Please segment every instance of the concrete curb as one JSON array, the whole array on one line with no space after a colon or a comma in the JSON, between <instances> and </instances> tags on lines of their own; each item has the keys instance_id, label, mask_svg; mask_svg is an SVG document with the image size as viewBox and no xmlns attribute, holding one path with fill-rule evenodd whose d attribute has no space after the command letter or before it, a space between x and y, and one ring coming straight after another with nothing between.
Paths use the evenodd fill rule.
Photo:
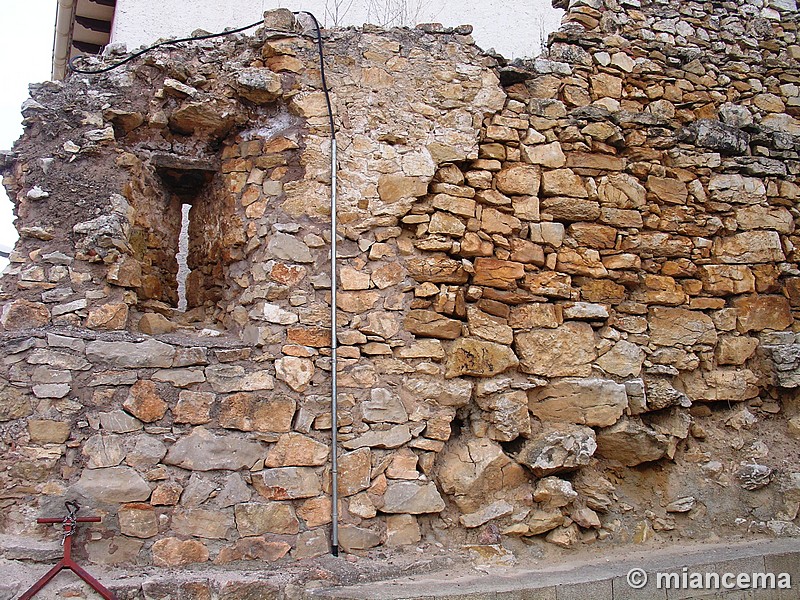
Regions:
<instances>
[{"instance_id":1,"label":"concrete curb","mask_svg":"<svg viewBox=\"0 0 800 600\"><path fill-rule=\"evenodd\" d=\"M635 552L624 557L563 566L547 565L540 569L521 568L500 570L481 576L448 577L447 573L342 588L316 590L307 594L308 599L328 598L342 600L593 600L679 600L699 598L754 599L800 599L800 539L782 539L727 545L714 545ZM664 580L659 589L656 573L674 573L672 580L682 587L684 572L689 586L691 573L715 574L789 573L792 589L724 589L720 581L720 589L677 589L673 583L668 590ZM633 568L642 569L648 576L647 585L640 589L632 589L625 578Z\"/></svg>"}]
</instances>

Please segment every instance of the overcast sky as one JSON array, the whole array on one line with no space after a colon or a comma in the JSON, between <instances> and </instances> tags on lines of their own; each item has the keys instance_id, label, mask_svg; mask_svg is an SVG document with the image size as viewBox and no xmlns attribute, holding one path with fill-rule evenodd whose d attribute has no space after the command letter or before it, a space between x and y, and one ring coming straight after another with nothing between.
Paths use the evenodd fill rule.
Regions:
<instances>
[{"instance_id":1,"label":"overcast sky","mask_svg":"<svg viewBox=\"0 0 800 600\"><path fill-rule=\"evenodd\" d=\"M0 149L9 150L22 132L20 106L28 96L28 83L49 80L51 71L51 58L57 0L27 0L20 2L9 0L0 0L0 96ZM0 192L0 246L5 249L12 248L17 238L13 223L12 207L3 188Z\"/></svg>"}]
</instances>

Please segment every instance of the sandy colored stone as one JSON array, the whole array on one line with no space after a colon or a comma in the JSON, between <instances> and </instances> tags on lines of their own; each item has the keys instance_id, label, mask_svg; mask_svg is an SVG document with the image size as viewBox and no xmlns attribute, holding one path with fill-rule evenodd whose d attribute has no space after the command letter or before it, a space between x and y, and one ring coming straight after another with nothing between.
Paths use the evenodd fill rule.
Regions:
<instances>
[{"instance_id":1,"label":"sandy colored stone","mask_svg":"<svg viewBox=\"0 0 800 600\"><path fill-rule=\"evenodd\" d=\"M0 323L7 330L26 329L44 326L50 322L50 313L45 304L36 302L31 302L24 299L18 299L5 304L0 312Z\"/></svg>"},{"instance_id":2,"label":"sandy colored stone","mask_svg":"<svg viewBox=\"0 0 800 600\"><path fill-rule=\"evenodd\" d=\"M313 362L308 359L290 356L286 356L275 361L276 378L286 383L293 391L302 392L307 388L314 374L315 368Z\"/></svg>"},{"instance_id":3,"label":"sandy colored stone","mask_svg":"<svg viewBox=\"0 0 800 600\"><path fill-rule=\"evenodd\" d=\"M406 315L404 326L406 330L415 335L425 337L431 337L445 339L456 339L461 336L462 330L462 325L460 321L446 317L445 316L430 310L410 310Z\"/></svg>"},{"instance_id":4,"label":"sandy colored stone","mask_svg":"<svg viewBox=\"0 0 800 600\"><path fill-rule=\"evenodd\" d=\"M773 330L778 331L788 328L793 322L789 301L783 296L760 295L738 297L733 301L733 305L737 310L737 329L742 333L753 331Z\"/></svg>"},{"instance_id":5,"label":"sandy colored stone","mask_svg":"<svg viewBox=\"0 0 800 600\"><path fill-rule=\"evenodd\" d=\"M435 484L431 482L421 485L415 482L401 482L390 483L384 496L384 504L382 511L388 513L420 514L441 512L445 508L445 504Z\"/></svg>"},{"instance_id":6,"label":"sandy colored stone","mask_svg":"<svg viewBox=\"0 0 800 600\"><path fill-rule=\"evenodd\" d=\"M597 365L606 372L620 377L639 376L645 356L644 352L640 347L625 340L621 340L615 344L613 348L601 356L597 360Z\"/></svg>"},{"instance_id":7,"label":"sandy colored stone","mask_svg":"<svg viewBox=\"0 0 800 600\"><path fill-rule=\"evenodd\" d=\"M138 323L138 327L140 332L150 335L159 335L174 332L177 328L177 326L162 315L155 313L147 313L142 316Z\"/></svg>"},{"instance_id":8,"label":"sandy colored stone","mask_svg":"<svg viewBox=\"0 0 800 600\"><path fill-rule=\"evenodd\" d=\"M688 197L688 189L685 183L677 179L649 176L646 183L647 190L662 202L669 204L685 204Z\"/></svg>"},{"instance_id":9,"label":"sandy colored stone","mask_svg":"<svg viewBox=\"0 0 800 600\"><path fill-rule=\"evenodd\" d=\"M574 198L588 198L589 194L581 177L575 174L571 169L564 168L544 172L542 176L542 193L546 196L556 196Z\"/></svg>"},{"instance_id":10,"label":"sandy colored stone","mask_svg":"<svg viewBox=\"0 0 800 600\"><path fill-rule=\"evenodd\" d=\"M273 395L266 398L254 393L243 392L228 396L220 401L219 425L225 428L246 431L254 431L284 433L290 431L296 410L296 403L293 398L282 395Z\"/></svg>"},{"instance_id":11,"label":"sandy colored stone","mask_svg":"<svg viewBox=\"0 0 800 600\"><path fill-rule=\"evenodd\" d=\"M116 330L125 329L128 317L129 309L128 305L124 303L109 303L90 310L87 319L86 324L87 328L105 330Z\"/></svg>"},{"instance_id":12,"label":"sandy colored stone","mask_svg":"<svg viewBox=\"0 0 800 600\"><path fill-rule=\"evenodd\" d=\"M751 370L739 368L718 368L711 371L704 371L698 370L690 373L682 374L681 378L675 383L676 387L694 401L727 401L738 402L747 400L759 395L758 378Z\"/></svg>"},{"instance_id":13,"label":"sandy colored stone","mask_svg":"<svg viewBox=\"0 0 800 600\"><path fill-rule=\"evenodd\" d=\"M537 535L545 533L559 527L563 522L564 518L562 512L557 509L541 510L543 509L534 509L530 514L527 521L529 531L528 535Z\"/></svg>"},{"instance_id":14,"label":"sandy colored stone","mask_svg":"<svg viewBox=\"0 0 800 600\"><path fill-rule=\"evenodd\" d=\"M252 485L260 495L268 500L285 500L314 497L323 493L319 477L313 469L305 467L285 467L268 469L253 474Z\"/></svg>"},{"instance_id":15,"label":"sandy colored stone","mask_svg":"<svg viewBox=\"0 0 800 600\"><path fill-rule=\"evenodd\" d=\"M27 424L28 433L31 443L38 444L63 444L70 438L70 424L67 422L43 419L30 419Z\"/></svg>"},{"instance_id":16,"label":"sandy colored stone","mask_svg":"<svg viewBox=\"0 0 800 600\"><path fill-rule=\"evenodd\" d=\"M527 303L511 307L508 323L511 327L517 329L550 328L556 328L561 324L562 320L560 313L556 305L548 303Z\"/></svg>"},{"instance_id":17,"label":"sandy colored stone","mask_svg":"<svg viewBox=\"0 0 800 600\"><path fill-rule=\"evenodd\" d=\"M513 341L513 330L509 326L507 320L484 312L474 305L471 304L467 306L468 327L470 335L501 344L511 344Z\"/></svg>"},{"instance_id":18,"label":"sandy colored stone","mask_svg":"<svg viewBox=\"0 0 800 600\"><path fill-rule=\"evenodd\" d=\"M138 380L130 389L128 396L123 404L123 408L140 420L146 423L149 423L160 420L166 413L168 405L162 398L155 383L149 380Z\"/></svg>"},{"instance_id":19,"label":"sandy colored stone","mask_svg":"<svg viewBox=\"0 0 800 600\"><path fill-rule=\"evenodd\" d=\"M715 327L710 317L699 311L693 311L681 308L669 308L655 307L650 310L649 323L651 335L650 340L653 344L664 346L673 346L680 344L689 346L695 344L715 344L717 337Z\"/></svg>"},{"instance_id":20,"label":"sandy colored stone","mask_svg":"<svg viewBox=\"0 0 800 600\"><path fill-rule=\"evenodd\" d=\"M140 538L149 538L157 535L159 530L158 523L158 517L152 507L148 504L135 503L125 505L120 508L118 512L119 526L122 534Z\"/></svg>"},{"instance_id":21,"label":"sandy colored stone","mask_svg":"<svg viewBox=\"0 0 800 600\"><path fill-rule=\"evenodd\" d=\"M709 294L722 296L755 292L755 278L750 268L743 265L704 265L699 268L700 278L703 283L703 290Z\"/></svg>"},{"instance_id":22,"label":"sandy colored stone","mask_svg":"<svg viewBox=\"0 0 800 600\"><path fill-rule=\"evenodd\" d=\"M513 351L507 346L473 338L461 338L452 344L448 352L445 377L449 378L470 375L480 377L490 377L518 365L519 361Z\"/></svg>"},{"instance_id":23,"label":"sandy colored stone","mask_svg":"<svg viewBox=\"0 0 800 600\"><path fill-rule=\"evenodd\" d=\"M612 425L620 418L628 404L625 386L610 380L596 378L578 379L570 379L557 380L542 388L538 388L529 392L529 408L533 415L544 421L561 421L584 425L606 427Z\"/></svg>"},{"instance_id":24,"label":"sandy colored stone","mask_svg":"<svg viewBox=\"0 0 800 600\"><path fill-rule=\"evenodd\" d=\"M734 337L728 336L721 336L718 341L716 352L717 363L721 365L741 365L753 355L759 344L758 339L744 336L738 336Z\"/></svg>"},{"instance_id":25,"label":"sandy colored stone","mask_svg":"<svg viewBox=\"0 0 800 600\"><path fill-rule=\"evenodd\" d=\"M462 284L467 282L468 276L461 262L444 257L444 256L433 255L423 258L414 258L407 261L407 268L412 278L419 282Z\"/></svg>"},{"instance_id":26,"label":"sandy colored stone","mask_svg":"<svg viewBox=\"0 0 800 600\"><path fill-rule=\"evenodd\" d=\"M527 373L551 377L568 376L588 376L591 371L591 363L596 357L594 332L588 323L569 322L553 329L533 329L527 332L516 333L514 346L520 358L520 369Z\"/></svg>"},{"instance_id":27,"label":"sandy colored stone","mask_svg":"<svg viewBox=\"0 0 800 600\"><path fill-rule=\"evenodd\" d=\"M418 177L409 177L401 175L387 175L379 176L378 185L378 191L381 201L392 203L404 198L424 196L427 192L427 182L424 178Z\"/></svg>"},{"instance_id":28,"label":"sandy colored stone","mask_svg":"<svg viewBox=\"0 0 800 600\"><path fill-rule=\"evenodd\" d=\"M668 446L668 438L643 424L639 420L625 419L615 425L606 429L600 430L597 434L597 453L604 458L617 461L627 466L635 466L647 462L658 460L666 454Z\"/></svg>"},{"instance_id":29,"label":"sandy colored stone","mask_svg":"<svg viewBox=\"0 0 800 600\"><path fill-rule=\"evenodd\" d=\"M326 464L330 451L328 446L299 433L290 432L281 436L278 441L268 452L265 461L265 466L269 468L293 466L318 466Z\"/></svg>"},{"instance_id":30,"label":"sandy colored stone","mask_svg":"<svg viewBox=\"0 0 800 600\"><path fill-rule=\"evenodd\" d=\"M436 476L443 492L451 496L456 504L463 513L474 513L486 504L486 499L501 491L505 494L520 485L527 484L529 480L524 468L506 455L499 444L487 438L464 438L451 442L437 460Z\"/></svg>"},{"instance_id":31,"label":"sandy colored stone","mask_svg":"<svg viewBox=\"0 0 800 600\"><path fill-rule=\"evenodd\" d=\"M275 501L267 504L257 503L245 503L235 506L234 510L236 526L242 537L262 535L268 533L293 535L299 533L299 522L292 507L288 504L282 504Z\"/></svg>"},{"instance_id":32,"label":"sandy colored stone","mask_svg":"<svg viewBox=\"0 0 800 600\"><path fill-rule=\"evenodd\" d=\"M208 539L227 539L229 530L233 528L233 518L228 510L218 510L192 509L190 510L178 510L173 513L171 523L173 531L178 535L196 537Z\"/></svg>"},{"instance_id":33,"label":"sandy colored stone","mask_svg":"<svg viewBox=\"0 0 800 600\"><path fill-rule=\"evenodd\" d=\"M82 471L79 481L72 487L77 492L102 503L117 503L146 501L150 497L151 489L147 483L133 468L118 466L109 468L95 469L87 469Z\"/></svg>"},{"instance_id":34,"label":"sandy colored stone","mask_svg":"<svg viewBox=\"0 0 800 600\"><path fill-rule=\"evenodd\" d=\"M524 264L490 258L476 258L474 265L475 271L472 282L476 285L484 285L501 289L511 289L516 286L516 281L524 276Z\"/></svg>"},{"instance_id":35,"label":"sandy colored stone","mask_svg":"<svg viewBox=\"0 0 800 600\"><path fill-rule=\"evenodd\" d=\"M540 183L542 175L539 167L531 165L519 164L515 164L498 172L495 177L497 188L502 193L511 195L534 196L538 195Z\"/></svg>"},{"instance_id":36,"label":"sandy colored stone","mask_svg":"<svg viewBox=\"0 0 800 600\"><path fill-rule=\"evenodd\" d=\"M287 542L279 541L268 541L263 537L247 537L236 541L232 546L227 546L221 549L217 557L214 561L214 564L226 564L232 562L245 560L252 561L259 561L274 562L282 558L288 554L292 547Z\"/></svg>"},{"instance_id":37,"label":"sandy colored stone","mask_svg":"<svg viewBox=\"0 0 800 600\"><path fill-rule=\"evenodd\" d=\"M177 423L187 423L195 425L208 423L211 419L211 408L216 398L215 394L208 392L197 392L186 390L182 390L179 394L179 399L177 404L172 411L173 417Z\"/></svg>"},{"instance_id":38,"label":"sandy colored stone","mask_svg":"<svg viewBox=\"0 0 800 600\"><path fill-rule=\"evenodd\" d=\"M208 561L209 557L209 552L207 547L202 542L195 540L183 540L173 537L159 539L153 545L152 550L153 561L155 565L165 567L175 567L188 565L194 563L200 563Z\"/></svg>"},{"instance_id":39,"label":"sandy colored stone","mask_svg":"<svg viewBox=\"0 0 800 600\"><path fill-rule=\"evenodd\" d=\"M784 254L779 234L774 231L763 231L755 230L735 234L731 236L715 238L713 245L713 255L723 263L732 264L746 264L779 262L785 260Z\"/></svg>"}]
</instances>

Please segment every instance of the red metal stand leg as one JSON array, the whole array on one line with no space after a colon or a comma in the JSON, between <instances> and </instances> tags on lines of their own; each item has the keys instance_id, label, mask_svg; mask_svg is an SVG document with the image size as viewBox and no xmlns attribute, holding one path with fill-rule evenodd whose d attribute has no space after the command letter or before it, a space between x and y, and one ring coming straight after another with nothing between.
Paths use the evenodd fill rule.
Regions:
<instances>
[{"instance_id":1,"label":"red metal stand leg","mask_svg":"<svg viewBox=\"0 0 800 600\"><path fill-rule=\"evenodd\" d=\"M38 523L50 523L63 522L64 532L63 544L64 550L64 556L57 564L19 598L18 600L30 600L42 589L63 569L71 570L83 580L106 600L117 600L115 596L97 580L75 562L71 556L72 537L75 525L79 522L100 522L100 517L92 517L74 518L78 508L77 504L67 502L67 506L70 511L70 518L62 520L49 518L37 519ZM70 504L74 505L74 509L70 509Z\"/></svg>"},{"instance_id":2,"label":"red metal stand leg","mask_svg":"<svg viewBox=\"0 0 800 600\"><path fill-rule=\"evenodd\" d=\"M19 600L29 600L45 587L61 570L65 568L63 560L58 563L20 597Z\"/></svg>"}]
</instances>

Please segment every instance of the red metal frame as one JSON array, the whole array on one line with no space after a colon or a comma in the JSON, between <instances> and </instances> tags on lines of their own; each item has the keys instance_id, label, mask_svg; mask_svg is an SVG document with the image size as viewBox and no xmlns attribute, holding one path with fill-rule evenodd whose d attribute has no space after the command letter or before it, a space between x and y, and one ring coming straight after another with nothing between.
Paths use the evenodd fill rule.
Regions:
<instances>
[{"instance_id":1,"label":"red metal frame","mask_svg":"<svg viewBox=\"0 0 800 600\"><path fill-rule=\"evenodd\" d=\"M100 522L101 517L74 517L68 502L68 509L70 509L70 516L63 518L38 518L36 523L45 524L63 523L64 533L63 543L64 549L63 558L54 566L17 600L29 600L45 587L61 570L67 569L72 571L87 583L106 600L117 600L116 596L106 588L73 560L71 554L72 538L77 528L77 523ZM75 512L79 508L75 504Z\"/></svg>"}]
</instances>

